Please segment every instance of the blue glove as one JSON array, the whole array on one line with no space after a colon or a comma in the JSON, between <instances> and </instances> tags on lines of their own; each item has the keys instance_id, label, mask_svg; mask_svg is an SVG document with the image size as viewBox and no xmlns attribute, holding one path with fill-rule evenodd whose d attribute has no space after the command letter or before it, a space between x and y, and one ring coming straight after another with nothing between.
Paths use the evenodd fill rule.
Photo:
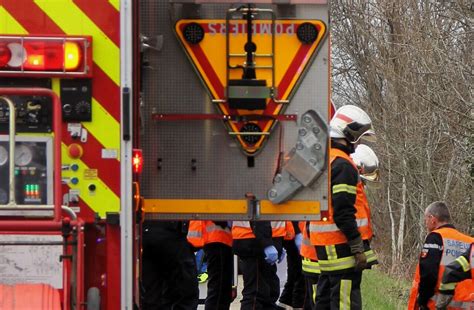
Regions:
<instances>
[{"instance_id":1,"label":"blue glove","mask_svg":"<svg viewBox=\"0 0 474 310\"><path fill-rule=\"evenodd\" d=\"M298 235L297 233L294 239L295 244L298 249L299 253L301 251L302 241L303 243L303 238L302 233L298 233Z\"/></svg>"},{"instance_id":2,"label":"blue glove","mask_svg":"<svg viewBox=\"0 0 474 310\"><path fill-rule=\"evenodd\" d=\"M280 263L285 259L286 255L286 251L283 247L282 252L279 258L278 259L278 263Z\"/></svg>"},{"instance_id":3,"label":"blue glove","mask_svg":"<svg viewBox=\"0 0 474 310\"><path fill-rule=\"evenodd\" d=\"M278 252L275 246L271 245L272 246L268 246L264 249L265 259L265 260L268 264L273 265L277 262L278 258Z\"/></svg>"}]
</instances>

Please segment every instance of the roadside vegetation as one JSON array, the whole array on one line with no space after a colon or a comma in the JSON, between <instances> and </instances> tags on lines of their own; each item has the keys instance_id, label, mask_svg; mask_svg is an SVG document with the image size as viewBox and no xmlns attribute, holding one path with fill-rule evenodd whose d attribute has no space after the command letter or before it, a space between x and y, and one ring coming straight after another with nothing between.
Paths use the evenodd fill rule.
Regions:
<instances>
[{"instance_id":1,"label":"roadside vegetation","mask_svg":"<svg viewBox=\"0 0 474 310\"><path fill-rule=\"evenodd\" d=\"M411 285L409 281L402 279L396 279L391 277L379 269L376 268L372 270L367 270L363 272L363 277L361 291L362 289L363 309L372 310L393 310L406 309Z\"/></svg>"}]
</instances>

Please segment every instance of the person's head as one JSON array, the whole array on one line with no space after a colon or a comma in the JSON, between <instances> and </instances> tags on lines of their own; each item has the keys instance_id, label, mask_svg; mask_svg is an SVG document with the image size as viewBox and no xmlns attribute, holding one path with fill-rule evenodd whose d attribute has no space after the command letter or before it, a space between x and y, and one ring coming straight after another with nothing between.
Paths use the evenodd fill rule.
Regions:
<instances>
[{"instance_id":1,"label":"person's head","mask_svg":"<svg viewBox=\"0 0 474 310\"><path fill-rule=\"evenodd\" d=\"M425 224L428 231L430 232L434 230L443 225L450 223L451 219L450 214L448 207L445 202L437 201L432 203L426 208L424 216L425 216Z\"/></svg>"},{"instance_id":2,"label":"person's head","mask_svg":"<svg viewBox=\"0 0 474 310\"><path fill-rule=\"evenodd\" d=\"M338 108L330 122L330 137L333 139L337 139L337 141L346 142L356 145L363 136L367 141L374 140L375 136L372 126L372 122L367 113L357 106L351 105L346 105Z\"/></svg>"},{"instance_id":3,"label":"person's head","mask_svg":"<svg viewBox=\"0 0 474 310\"><path fill-rule=\"evenodd\" d=\"M359 170L360 176L364 183L368 182L375 183L379 182L379 161L377 156L373 150L368 146L364 144L359 144L356 148L354 153L351 154L352 159L357 166Z\"/></svg>"}]
</instances>

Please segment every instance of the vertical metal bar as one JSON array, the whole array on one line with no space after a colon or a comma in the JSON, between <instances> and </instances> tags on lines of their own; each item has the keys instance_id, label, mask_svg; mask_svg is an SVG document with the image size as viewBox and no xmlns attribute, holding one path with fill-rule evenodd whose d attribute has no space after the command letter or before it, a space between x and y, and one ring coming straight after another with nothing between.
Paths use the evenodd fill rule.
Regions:
<instances>
[{"instance_id":1,"label":"vertical metal bar","mask_svg":"<svg viewBox=\"0 0 474 310\"><path fill-rule=\"evenodd\" d=\"M15 188L14 163L15 140L16 130L16 113L14 104L9 98L2 96L0 99L6 102L9 107L9 201L8 206L16 205Z\"/></svg>"},{"instance_id":2,"label":"vertical metal bar","mask_svg":"<svg viewBox=\"0 0 474 310\"><path fill-rule=\"evenodd\" d=\"M83 309L84 303L84 244L84 223L82 220L78 220L77 231L77 247L76 270L76 309Z\"/></svg>"}]
</instances>

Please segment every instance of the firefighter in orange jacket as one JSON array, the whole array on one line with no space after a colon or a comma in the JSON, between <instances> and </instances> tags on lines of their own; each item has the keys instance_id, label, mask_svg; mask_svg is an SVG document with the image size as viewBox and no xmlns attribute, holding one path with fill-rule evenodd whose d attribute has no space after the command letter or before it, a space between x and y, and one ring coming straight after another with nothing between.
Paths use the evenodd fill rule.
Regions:
<instances>
[{"instance_id":1,"label":"firefighter in orange jacket","mask_svg":"<svg viewBox=\"0 0 474 310\"><path fill-rule=\"evenodd\" d=\"M457 231L454 226L450 223L450 214L447 205L443 202L437 201L429 205L425 211L425 224L429 233L425 240L420 256L411 291L408 308L409 310L418 309L435 309L436 300L440 297L439 288L442 276L446 266L457 258L461 254L469 248L474 239ZM468 301L470 295L474 290L473 282L459 284L456 290L456 302Z\"/></svg>"},{"instance_id":2,"label":"firefighter in orange jacket","mask_svg":"<svg viewBox=\"0 0 474 310\"><path fill-rule=\"evenodd\" d=\"M321 272L317 287L316 302L316 309L362 309L360 286L363 270L377 263L375 255L370 248L370 241L372 233L367 205L364 194L364 186L360 179L358 170L356 165L350 157L360 139L364 136L368 138L373 136L371 119L362 109L351 105L346 105L337 110L330 124L331 147L330 152L331 180L331 196L329 208L329 216L320 221L310 223L310 235L311 243L316 246L316 250Z\"/></svg>"},{"instance_id":3,"label":"firefighter in orange jacket","mask_svg":"<svg viewBox=\"0 0 474 310\"><path fill-rule=\"evenodd\" d=\"M239 266L242 273L244 285L242 291L241 310L273 309L277 309L276 302L280 294L279 279L277 275L277 270L276 263L281 262L284 258L285 253L282 247L282 243L285 232L285 222L279 221L233 221L232 233L233 239L233 249L235 254L239 256L240 262Z\"/></svg>"},{"instance_id":4,"label":"firefighter in orange jacket","mask_svg":"<svg viewBox=\"0 0 474 310\"><path fill-rule=\"evenodd\" d=\"M436 302L436 309L441 310L449 309L449 306L456 306L463 309L474 309L474 289L471 289L467 300L461 301L459 295L462 291L469 292L463 288L457 288L458 284L463 285L467 285L469 282L472 287L474 284L474 243L471 243L470 248L461 255L454 261L446 266L439 289L440 295Z\"/></svg>"},{"instance_id":5,"label":"firefighter in orange jacket","mask_svg":"<svg viewBox=\"0 0 474 310\"><path fill-rule=\"evenodd\" d=\"M207 261L207 272L209 276L207 284L207 294L205 302L205 310L225 310L229 309L232 299L233 256L232 251L232 244L231 223L226 221L191 221L188 233L188 241L196 247L203 247Z\"/></svg>"}]
</instances>

